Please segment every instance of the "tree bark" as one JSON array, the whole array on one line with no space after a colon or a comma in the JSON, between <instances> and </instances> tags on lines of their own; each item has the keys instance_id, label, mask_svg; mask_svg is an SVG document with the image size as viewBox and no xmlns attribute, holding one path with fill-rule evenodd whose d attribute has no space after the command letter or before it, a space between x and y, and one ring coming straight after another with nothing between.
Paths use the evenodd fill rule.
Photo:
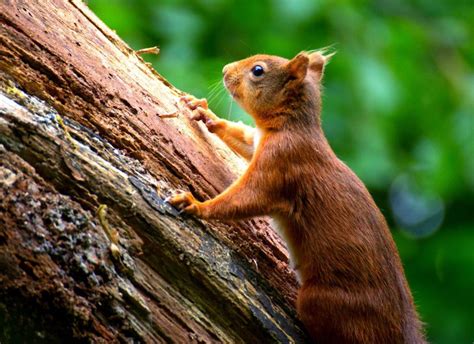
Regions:
<instances>
[{"instance_id":1,"label":"tree bark","mask_svg":"<svg viewBox=\"0 0 474 344\"><path fill-rule=\"evenodd\" d=\"M259 342L305 342L307 338L295 316L294 307L297 283L288 265L288 254L281 241L263 218L235 223L209 222L182 216L163 200L176 189L189 190L203 200L217 195L243 171L245 163L202 126L189 120L178 99L183 93L172 86L96 17L82 2L73 0L11 1L3 0L0 7L0 342L64 342L68 341L101 342ZM175 112L178 117L165 119L158 116Z\"/></svg>"}]
</instances>

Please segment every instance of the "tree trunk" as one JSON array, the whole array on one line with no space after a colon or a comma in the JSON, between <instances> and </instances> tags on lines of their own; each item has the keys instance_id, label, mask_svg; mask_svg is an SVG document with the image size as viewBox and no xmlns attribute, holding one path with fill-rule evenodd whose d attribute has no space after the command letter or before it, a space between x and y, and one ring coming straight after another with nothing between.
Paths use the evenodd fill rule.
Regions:
<instances>
[{"instance_id":1,"label":"tree trunk","mask_svg":"<svg viewBox=\"0 0 474 344\"><path fill-rule=\"evenodd\" d=\"M296 319L294 308L297 283L287 264L289 254L265 218L236 223L208 222L181 215L162 200L176 189L189 190L202 199L213 197L230 184L245 167L245 162L230 151L199 124L190 121L177 100L182 93L167 82L109 29L79 0L12 1L2 0L0 10L0 342L64 342L68 341L101 342L252 342L305 342L307 338ZM168 113L177 113L177 118L159 118Z\"/></svg>"}]
</instances>

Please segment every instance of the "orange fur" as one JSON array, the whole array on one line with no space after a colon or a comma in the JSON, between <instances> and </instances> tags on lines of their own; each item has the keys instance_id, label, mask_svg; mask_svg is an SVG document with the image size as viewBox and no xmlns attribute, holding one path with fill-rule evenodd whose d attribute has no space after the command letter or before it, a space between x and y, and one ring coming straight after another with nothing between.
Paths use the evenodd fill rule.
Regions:
<instances>
[{"instance_id":1,"label":"orange fur","mask_svg":"<svg viewBox=\"0 0 474 344\"><path fill-rule=\"evenodd\" d=\"M321 343L424 343L424 337L396 248L385 220L364 185L350 169L335 156L323 133L320 122L321 105L320 82L328 57L318 52L308 53L302 52L291 60L260 54L224 67L224 81L231 94L255 120L259 136L249 140L250 129L218 118L201 102L187 97L186 102L197 114L195 119L202 120L236 152L251 160L245 173L227 189L215 198L201 203L188 193L174 196L172 204L205 219L238 219L270 214L279 221L281 234L286 240L301 282L297 303L298 314L314 340ZM265 70L263 75L257 76L251 71L257 64ZM253 143L258 143L254 152Z\"/></svg>"},{"instance_id":2,"label":"orange fur","mask_svg":"<svg viewBox=\"0 0 474 344\"><path fill-rule=\"evenodd\" d=\"M221 119L213 123L213 128L209 130L214 133L223 141L235 152L243 157L248 160L251 160L254 152L254 139L255 129L245 125L242 123L237 123Z\"/></svg>"}]
</instances>

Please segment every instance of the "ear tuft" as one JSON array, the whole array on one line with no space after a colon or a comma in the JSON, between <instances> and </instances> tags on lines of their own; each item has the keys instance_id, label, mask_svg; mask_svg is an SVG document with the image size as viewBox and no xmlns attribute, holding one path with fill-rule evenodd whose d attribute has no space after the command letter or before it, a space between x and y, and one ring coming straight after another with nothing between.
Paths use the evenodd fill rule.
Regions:
<instances>
[{"instance_id":1,"label":"ear tuft","mask_svg":"<svg viewBox=\"0 0 474 344\"><path fill-rule=\"evenodd\" d=\"M308 54L304 52L301 52L288 62L287 67L288 70L291 75L297 80L302 80L305 78L310 60L309 59Z\"/></svg>"},{"instance_id":2,"label":"ear tuft","mask_svg":"<svg viewBox=\"0 0 474 344\"><path fill-rule=\"evenodd\" d=\"M335 51L330 53L327 53L329 49L327 48L322 48L324 49L317 50L309 54L309 63L308 68L313 71L318 75L319 80L321 80L323 75L324 69L324 67L328 64L330 60L336 53Z\"/></svg>"}]
</instances>

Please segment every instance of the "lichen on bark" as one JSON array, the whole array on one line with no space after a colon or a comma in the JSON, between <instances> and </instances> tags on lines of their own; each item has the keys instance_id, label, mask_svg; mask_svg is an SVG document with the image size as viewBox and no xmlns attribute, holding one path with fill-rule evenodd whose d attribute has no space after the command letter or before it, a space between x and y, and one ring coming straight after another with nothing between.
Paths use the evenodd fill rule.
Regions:
<instances>
[{"instance_id":1,"label":"lichen on bark","mask_svg":"<svg viewBox=\"0 0 474 344\"><path fill-rule=\"evenodd\" d=\"M288 255L281 241L263 218L235 223L208 222L181 216L163 200L176 189L191 190L202 199L214 196L232 182L245 166L244 162L198 125L188 120L186 112L176 104L181 91L174 88L129 48L79 1L44 0L40 1L10 1L0 4L0 337L1 343L22 341L61 342L67 339L90 342L304 342L306 337L295 315L293 307L297 284L287 264ZM111 255L111 237L107 235L105 221L118 235L118 255ZM179 117L164 119L157 115L176 111Z\"/></svg>"}]
</instances>

